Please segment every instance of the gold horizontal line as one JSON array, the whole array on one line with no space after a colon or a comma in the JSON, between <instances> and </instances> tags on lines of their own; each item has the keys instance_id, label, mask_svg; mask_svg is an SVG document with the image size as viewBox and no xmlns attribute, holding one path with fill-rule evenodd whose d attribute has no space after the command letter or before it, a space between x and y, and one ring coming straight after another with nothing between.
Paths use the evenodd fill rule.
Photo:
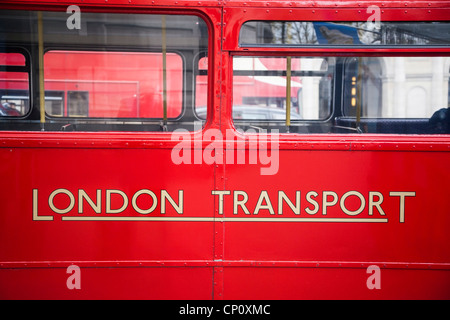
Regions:
<instances>
[{"instance_id":1,"label":"gold horizontal line","mask_svg":"<svg viewBox=\"0 0 450 320\"><path fill-rule=\"evenodd\" d=\"M389 219L385 218L252 218L248 217L240 218L237 217L233 218L224 218L202 217L62 217L62 220L67 221L163 221L168 222L173 221L196 222L333 222L356 223L387 223Z\"/></svg>"},{"instance_id":2,"label":"gold horizontal line","mask_svg":"<svg viewBox=\"0 0 450 320\"><path fill-rule=\"evenodd\" d=\"M62 217L62 220L73 221L191 221L196 222L194 221L205 222L214 222L216 219L209 217Z\"/></svg>"},{"instance_id":3,"label":"gold horizontal line","mask_svg":"<svg viewBox=\"0 0 450 320\"><path fill-rule=\"evenodd\" d=\"M376 218L224 218L219 220L234 222L251 222L255 221L262 222L361 222L380 223L384 223L388 222L388 219Z\"/></svg>"}]
</instances>

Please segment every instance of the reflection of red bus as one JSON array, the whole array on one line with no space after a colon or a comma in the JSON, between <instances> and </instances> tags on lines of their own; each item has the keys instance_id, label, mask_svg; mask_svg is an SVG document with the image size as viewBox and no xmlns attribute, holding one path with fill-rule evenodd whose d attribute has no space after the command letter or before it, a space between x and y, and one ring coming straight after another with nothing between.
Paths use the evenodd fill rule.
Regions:
<instances>
[{"instance_id":1,"label":"reflection of red bus","mask_svg":"<svg viewBox=\"0 0 450 320\"><path fill-rule=\"evenodd\" d=\"M287 58L282 58L245 57L235 61L233 69L235 78L233 92L233 105L238 106L246 105L246 106L264 107L268 108L268 112L273 108L274 113L285 112L286 106L286 70ZM302 79L298 76L291 76L291 103L292 113L299 114L299 105L298 100L302 86ZM206 106L206 77L197 77L196 98L196 107ZM293 58L291 65L292 70L301 70L301 60ZM204 58L199 61L199 71L207 72L207 59Z\"/></svg>"},{"instance_id":2,"label":"reflection of red bus","mask_svg":"<svg viewBox=\"0 0 450 320\"><path fill-rule=\"evenodd\" d=\"M162 58L161 53L146 53L90 51L65 51L51 50L44 54L44 69L46 113L48 117L115 118L142 118L147 119L163 117ZM238 105L251 105L271 107L286 110L286 74L280 71L286 67L286 59L272 58L245 58L235 62L235 89L233 93L233 104ZM168 118L178 118L182 112L182 103L183 69L181 56L174 53L168 53L166 62L167 92ZM29 79L27 73L4 73L0 90L4 90L1 99L18 107L20 113L15 116L22 116L29 112L29 96L24 91L28 86ZM298 100L302 85L302 78L294 75L291 79L291 105L293 114L300 112ZM207 96L206 77L199 75L196 80L196 107L206 106ZM25 65L24 55L17 53L0 53L3 62L7 65ZM273 72L271 76L239 75L240 70L244 73ZM199 60L199 72L207 70L206 57ZM299 59L293 59L292 69L301 69L301 64Z\"/></svg>"},{"instance_id":3,"label":"reflection of red bus","mask_svg":"<svg viewBox=\"0 0 450 320\"><path fill-rule=\"evenodd\" d=\"M161 86L162 80L162 53L100 52L68 51L53 51L45 52L44 59L44 69L46 112L49 117L80 117L103 118L161 118L163 114L163 90ZM167 90L168 118L176 118L181 115L182 107L182 61L179 55L168 53L167 58ZM0 90L4 90L1 99L5 102L14 102L21 106L20 112L24 116L28 111L29 96L24 92L28 87L29 76L25 73L9 73L3 72ZM19 65L25 66L25 60L23 55L18 53L0 53L3 63L10 66ZM141 109L141 105L147 106Z\"/></svg>"},{"instance_id":4,"label":"reflection of red bus","mask_svg":"<svg viewBox=\"0 0 450 320\"><path fill-rule=\"evenodd\" d=\"M131 118L159 118L163 117L162 61L162 54L155 53L59 51L53 50L44 54L44 67L46 112L49 117ZM285 109L286 105L286 74L269 76L240 76L236 79L233 100L236 105L262 105ZM182 111L182 60L180 56L172 53L167 55L167 92L168 118L178 118ZM238 71L250 72L283 70L286 66L286 59L254 58L247 58L234 68ZM3 89L8 90L9 96L5 94L2 99L9 101L14 90L25 90L29 79L22 74L18 75L4 74ZM199 75L196 86L196 106L206 106L207 97L206 82ZM298 95L301 88L301 77L291 77L291 105L298 114ZM14 65L14 60L24 60L22 54L4 54L5 63ZM199 60L199 70L207 71L206 58ZM293 69L300 69L300 60L294 59ZM27 105L26 101L20 101L21 105ZM15 96L16 100L20 100L20 94ZM26 113L23 108L22 115Z\"/></svg>"},{"instance_id":5,"label":"reflection of red bus","mask_svg":"<svg viewBox=\"0 0 450 320\"><path fill-rule=\"evenodd\" d=\"M234 71L235 79L234 84L235 88L233 92L233 101L234 105L263 105L275 107L282 109L286 109L286 74L282 72L277 74L277 71L286 70L287 59L273 58L259 58L245 57L234 61ZM291 77L291 90L290 94L291 98L291 106L298 110L298 105L297 100L299 92L301 89L301 77ZM291 69L297 70L301 68L299 59L292 59ZM252 76L240 75L241 70L243 72L252 72L256 74ZM257 75L259 72L273 72L273 75L264 75L266 76Z\"/></svg>"},{"instance_id":6,"label":"reflection of red bus","mask_svg":"<svg viewBox=\"0 0 450 320\"><path fill-rule=\"evenodd\" d=\"M162 87L158 84L162 83L161 54L155 53L98 52L85 52L49 51L44 55L45 75L45 90L53 96L60 94L64 97L64 108L60 105L53 105L49 115L56 116L72 116L110 118L161 118L163 113L162 106ZM167 54L167 72L168 86L167 103L171 106L168 110L168 118L174 118L180 116L182 108L181 90L182 82L182 64L181 57L175 54ZM141 109L141 105L152 106Z\"/></svg>"},{"instance_id":7,"label":"reflection of red bus","mask_svg":"<svg viewBox=\"0 0 450 320\"><path fill-rule=\"evenodd\" d=\"M12 0L0 2L0 100L21 114L0 113L0 299L212 299L216 300L325 299L450 299L450 201L448 195L450 140L449 82L450 74L450 8L446 1L406 2L329 1L300 2L272 1L114 1L102 4L97 0L70 1L81 8L81 30L67 26L67 6L58 0L34 1L29 7ZM383 8L380 24L370 25L372 3ZM275 307L270 314L279 319Z\"/></svg>"}]
</instances>

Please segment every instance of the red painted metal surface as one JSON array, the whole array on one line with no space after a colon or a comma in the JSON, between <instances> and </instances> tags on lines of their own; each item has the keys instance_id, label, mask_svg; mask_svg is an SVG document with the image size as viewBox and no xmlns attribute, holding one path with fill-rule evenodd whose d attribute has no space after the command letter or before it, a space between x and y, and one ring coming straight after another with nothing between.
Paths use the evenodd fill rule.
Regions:
<instances>
[{"instance_id":1,"label":"red painted metal surface","mask_svg":"<svg viewBox=\"0 0 450 320\"><path fill-rule=\"evenodd\" d=\"M272 176L262 176L259 171L263 165L213 164L175 165L171 159L172 148L178 143L167 133L87 133L0 132L0 244L0 298L5 299L364 299L450 299L449 182L450 136L348 135L280 135L279 172ZM277 55L289 49L243 49L238 46L239 27L247 20L292 19L301 14L304 19L352 20L359 14L367 20L366 7L373 4L385 7L385 15L394 20L448 20L450 9L447 1L340 2L338 7L331 1L301 2L277 1L134 1L110 0L106 9L104 1L89 0L78 4L82 7L124 12L128 10L201 12L208 20L212 41L210 52L208 119L205 129L235 130L231 117L232 55L262 52L266 55ZM26 0L2 2L0 8L60 8L73 3L47 0L41 4ZM73 263L81 268L81 290L70 290L66 284L69 275L65 270ZM380 267L381 289L369 289L367 268L372 265ZM298 215L285 202L280 216L278 204L280 190L294 203L297 191L301 194ZM241 207L233 214L234 191L246 191L248 215ZM266 197L263 209L255 210L264 190L275 212L270 213ZM343 208L353 213L363 206L356 192L364 198L365 205L358 215L345 214ZM156 207L149 213L138 213L152 207L154 200L148 191L152 191L157 199ZM101 209L99 214L87 201L80 189ZM222 202L211 191L229 191ZM182 215L175 209L180 203L180 189L183 193ZM237 148L236 141L220 141L226 146ZM175 203L163 198L164 189ZM316 202L319 210L313 214L307 213L313 209ZM448 49L436 49L439 53L448 55ZM121 194L126 194L128 203L121 212L125 200ZM202 151L210 143L206 139L202 145ZM246 155L252 150L247 140ZM313 190L318 196L306 198ZM377 192L378 196L371 199L370 192ZM402 199L397 192L408 192ZM401 50L393 50L394 54L406 52ZM167 213L161 213L163 202ZM306 50L293 51L300 55ZM108 220L104 217L123 219Z\"/></svg>"}]
</instances>

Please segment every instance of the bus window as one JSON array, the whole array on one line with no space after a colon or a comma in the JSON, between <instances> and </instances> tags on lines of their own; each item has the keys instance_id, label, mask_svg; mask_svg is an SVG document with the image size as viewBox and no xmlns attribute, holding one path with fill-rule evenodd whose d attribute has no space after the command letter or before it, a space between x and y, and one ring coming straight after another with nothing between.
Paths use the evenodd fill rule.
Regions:
<instances>
[{"instance_id":1,"label":"bus window","mask_svg":"<svg viewBox=\"0 0 450 320\"><path fill-rule=\"evenodd\" d=\"M236 126L266 129L275 128L282 132L299 133L368 133L429 134L450 133L449 83L450 73L450 57L418 53L412 57L392 56L390 48L414 48L419 49L436 48L448 50L450 43L450 22L335 22L313 21L251 21L244 23L240 31L239 43L241 47L262 48L266 49L282 47L292 51L291 64L287 67L286 58L248 57L234 57L233 97L234 117ZM321 47L329 49L335 46L336 52L331 52L329 57L299 57L298 48ZM244 114L240 109L252 107L265 110L271 114L279 114L278 119L287 118L277 121L272 115L263 121ZM359 56L352 53L352 48L364 53ZM288 109L292 111L290 117L285 116ZM287 82L288 72L291 80Z\"/></svg>"},{"instance_id":2,"label":"bus window","mask_svg":"<svg viewBox=\"0 0 450 320\"><path fill-rule=\"evenodd\" d=\"M247 121L266 119L282 125L286 119L287 101L287 72L287 57L234 57L233 62L233 118L239 123L242 119ZM289 88L290 94L290 120L296 122L302 120L323 120L328 118L331 114L332 93L331 88L334 72L335 58L294 57L290 58L290 84Z\"/></svg>"},{"instance_id":3,"label":"bus window","mask_svg":"<svg viewBox=\"0 0 450 320\"><path fill-rule=\"evenodd\" d=\"M233 116L236 126L242 128L254 127L264 129L276 128L282 132L303 133L380 133L423 134L450 133L449 85L450 71L450 57L433 57L427 56L405 57L360 57L340 57L292 58L290 90L290 119L286 118L287 102L286 58L274 57L235 57L233 61L234 74L233 79Z\"/></svg>"},{"instance_id":4,"label":"bus window","mask_svg":"<svg viewBox=\"0 0 450 320\"><path fill-rule=\"evenodd\" d=\"M399 133L450 133L450 115L448 111L449 103L449 88L448 83L449 75L450 57L422 57L352 57L344 60L343 94L342 117L339 121L342 123L346 121L356 121L355 125L360 126L362 131L376 133L385 133L406 128ZM393 121L396 119L404 119L401 121ZM409 122L412 128L407 128ZM446 116L440 120L442 114Z\"/></svg>"},{"instance_id":5,"label":"bus window","mask_svg":"<svg viewBox=\"0 0 450 320\"><path fill-rule=\"evenodd\" d=\"M195 130L195 80L192 76L198 68L195 62L199 56L208 57L208 28L204 20L194 15L83 12L81 30L67 28L67 12L46 12L11 10L0 11L0 47L11 52L13 46L19 46L23 52L32 52L29 61L18 55L0 56L2 82L0 89L3 102L7 102L6 96L23 96L24 90L28 90L27 97L34 97L32 107L29 100L24 100L21 115L29 114L20 127L26 130L63 130L73 123L70 130L93 131L171 131L179 128ZM205 76L200 87L201 93L197 97L206 96L207 77ZM39 53L43 51L43 72L39 75ZM42 41L38 41L38 32L42 32ZM44 95L45 104L41 106L41 96ZM36 71L31 79L29 69ZM12 128L11 122L3 128ZM45 88L39 88L42 80ZM29 80L33 82L32 86L27 85Z\"/></svg>"},{"instance_id":6,"label":"bus window","mask_svg":"<svg viewBox=\"0 0 450 320\"><path fill-rule=\"evenodd\" d=\"M439 109L448 107L448 80L450 75L448 71L450 64L450 57L353 57L345 60L344 75L344 93L343 116L357 117L358 102L360 105L359 117L364 118L429 118ZM358 97L358 88L361 92Z\"/></svg>"},{"instance_id":7,"label":"bus window","mask_svg":"<svg viewBox=\"0 0 450 320\"><path fill-rule=\"evenodd\" d=\"M54 117L61 117L65 115L64 112L64 91L47 91L49 90L45 91L45 109L47 114Z\"/></svg>"},{"instance_id":8,"label":"bus window","mask_svg":"<svg viewBox=\"0 0 450 320\"><path fill-rule=\"evenodd\" d=\"M361 22L335 22L315 21L311 22L303 21L250 21L245 23L241 29L239 42L241 46L275 46L279 45L286 46L385 46L408 45L429 46L450 44L449 22L379 22L375 23L367 21Z\"/></svg>"},{"instance_id":9,"label":"bus window","mask_svg":"<svg viewBox=\"0 0 450 320\"><path fill-rule=\"evenodd\" d=\"M0 52L0 117L21 117L25 115L29 112L30 108L29 71L27 66L25 57L22 53L10 52Z\"/></svg>"},{"instance_id":10,"label":"bus window","mask_svg":"<svg viewBox=\"0 0 450 320\"><path fill-rule=\"evenodd\" d=\"M89 117L89 93L85 91L67 91L67 116L72 117Z\"/></svg>"},{"instance_id":11,"label":"bus window","mask_svg":"<svg viewBox=\"0 0 450 320\"><path fill-rule=\"evenodd\" d=\"M206 118L207 102L207 79L208 61L208 57L201 57L198 62L198 66L196 78L195 102L196 113L199 118L203 120L207 119Z\"/></svg>"}]
</instances>

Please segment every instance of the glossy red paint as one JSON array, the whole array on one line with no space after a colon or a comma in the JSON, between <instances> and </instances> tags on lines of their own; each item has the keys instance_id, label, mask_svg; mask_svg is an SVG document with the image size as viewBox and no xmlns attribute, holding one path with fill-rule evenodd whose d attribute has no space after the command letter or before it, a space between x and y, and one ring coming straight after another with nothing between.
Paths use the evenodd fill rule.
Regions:
<instances>
[{"instance_id":1,"label":"glossy red paint","mask_svg":"<svg viewBox=\"0 0 450 320\"><path fill-rule=\"evenodd\" d=\"M261 165L211 164L174 165L171 160L171 150L176 144L169 133L87 133L12 132L0 132L0 175L3 181L0 194L0 298L5 299L450 299L450 215L449 182L450 136L348 135L281 135L279 172L273 176L260 176ZM367 19L367 5L379 5L390 20L449 20L448 1L341 1L337 7L334 1L297 2L291 1L185 1L109 0L86 0L78 3L82 9L105 11L188 12L202 15L208 23L211 32L208 114L206 129L234 130L231 114L232 56L261 52L265 55L278 55L283 51L299 55L319 50L267 49L243 49L238 46L239 27L247 20L287 19L340 20ZM340 201L324 210L325 191L333 191L341 199L348 191L358 191L367 202L358 218L380 218L383 222L266 221L263 219L304 218L353 218L343 215ZM121 214L128 217L169 218L164 221L92 221L64 220L65 217L106 217L106 190L121 190L128 196L129 206ZM255 208L262 191L266 191L274 207L278 210L278 192L283 191L294 202L296 191L300 191L300 214L296 215L284 204L285 217L262 208L256 215ZM153 212L139 215L131 204L133 194L142 189L154 191L159 202ZM165 190L177 201L178 190L184 190L183 217L204 219L200 221L168 221L181 216L169 204L166 215L161 214L161 190ZM76 1L41 1L3 1L0 8L63 9ZM84 214L79 213L79 190L84 190L93 200L100 189L102 214L97 214L84 202ZM81 267L81 290L68 290L66 268L73 264ZM234 190L248 193L248 215L241 211L234 215L232 198ZM377 265L381 271L381 290L369 290L367 267ZM71 204L67 195L59 194L50 202L50 196L56 189L65 189L75 197L72 209L62 214L51 212L50 203L59 209L69 208ZM383 216L377 208L369 215L369 192L377 192L383 195ZM309 191L317 192L318 213L307 214L314 204L305 199ZM404 221L401 223L401 199L390 192L416 192L404 200ZM224 214L220 214L219 196L211 195L213 191L231 191L223 199ZM354 212L361 205L357 200L349 197L344 205ZM431 54L449 55L449 49L420 49ZM395 49L387 54L415 54L409 50ZM33 216L54 218L47 221L33 220ZM110 205L116 209L122 205L117 198ZM235 217L255 219L247 221L232 221ZM148 208L151 203L136 203L141 208ZM249 153L250 146L247 140L245 153ZM210 142L203 141L202 151ZM235 141L220 141L235 145Z\"/></svg>"}]
</instances>

